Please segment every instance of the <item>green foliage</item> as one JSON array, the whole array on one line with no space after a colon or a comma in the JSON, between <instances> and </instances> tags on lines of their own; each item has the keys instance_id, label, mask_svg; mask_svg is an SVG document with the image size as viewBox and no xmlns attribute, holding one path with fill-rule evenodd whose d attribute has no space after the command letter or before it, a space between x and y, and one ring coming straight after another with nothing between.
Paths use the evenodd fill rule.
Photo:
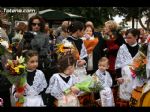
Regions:
<instances>
[{"instance_id":1,"label":"green foliage","mask_svg":"<svg viewBox=\"0 0 150 112\"><path fill-rule=\"evenodd\" d=\"M24 96L21 96L18 100L18 102L23 103L25 102L25 100Z\"/></svg>"},{"instance_id":2,"label":"green foliage","mask_svg":"<svg viewBox=\"0 0 150 112\"><path fill-rule=\"evenodd\" d=\"M52 9L57 10L63 11L74 14L80 15L84 17L86 19L82 20L84 22L89 21L89 20L93 22L95 27L102 26L104 25L104 22L110 19L112 19L112 15L113 16L116 14L113 9L113 7L75 7L77 8L71 7L51 7Z\"/></svg>"},{"instance_id":3,"label":"green foliage","mask_svg":"<svg viewBox=\"0 0 150 112\"><path fill-rule=\"evenodd\" d=\"M4 76L9 80L11 84L15 84L20 78L19 76L13 76L11 75L7 72L0 70L0 74Z\"/></svg>"},{"instance_id":4,"label":"green foliage","mask_svg":"<svg viewBox=\"0 0 150 112\"><path fill-rule=\"evenodd\" d=\"M96 80L93 80L95 79L91 76L86 76L88 77L84 77L86 78L81 82L75 84L75 87L79 88L81 91L88 92L97 92L102 90L103 88L100 82ZM72 90L68 89L66 90L65 91L66 94L70 92Z\"/></svg>"},{"instance_id":5,"label":"green foliage","mask_svg":"<svg viewBox=\"0 0 150 112\"><path fill-rule=\"evenodd\" d=\"M24 85L26 81L26 72L24 72L24 75L20 78L19 85L20 87L24 86Z\"/></svg>"},{"instance_id":6,"label":"green foliage","mask_svg":"<svg viewBox=\"0 0 150 112\"><path fill-rule=\"evenodd\" d=\"M150 16L150 8L148 7L115 7L114 9L116 13L120 15L125 17L125 21L129 21L132 20L133 26L134 28L134 19L140 20L139 21L140 25L146 30L149 30L149 24L148 24L150 21L149 22ZM147 29L142 22L140 22L142 17L145 16L148 18Z\"/></svg>"},{"instance_id":7,"label":"green foliage","mask_svg":"<svg viewBox=\"0 0 150 112\"><path fill-rule=\"evenodd\" d=\"M145 65L141 65L137 68L135 72L138 78L141 79L145 78L145 80L147 76L146 75L146 63Z\"/></svg>"},{"instance_id":8,"label":"green foliage","mask_svg":"<svg viewBox=\"0 0 150 112\"><path fill-rule=\"evenodd\" d=\"M11 84L15 84L19 81L20 81L19 83L20 87L22 85L24 85L24 83L26 80L26 74L24 72L24 75L18 76L14 76L9 74L8 72L0 70L0 74L4 76L9 80Z\"/></svg>"}]
</instances>

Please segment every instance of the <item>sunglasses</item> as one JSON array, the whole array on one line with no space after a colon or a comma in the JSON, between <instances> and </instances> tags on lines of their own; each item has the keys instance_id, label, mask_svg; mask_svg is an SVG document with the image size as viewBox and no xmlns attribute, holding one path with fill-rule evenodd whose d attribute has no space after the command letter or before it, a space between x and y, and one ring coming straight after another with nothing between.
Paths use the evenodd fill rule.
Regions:
<instances>
[{"instance_id":1,"label":"sunglasses","mask_svg":"<svg viewBox=\"0 0 150 112\"><path fill-rule=\"evenodd\" d=\"M35 25L41 26L41 23L32 23L33 26L37 26Z\"/></svg>"}]
</instances>

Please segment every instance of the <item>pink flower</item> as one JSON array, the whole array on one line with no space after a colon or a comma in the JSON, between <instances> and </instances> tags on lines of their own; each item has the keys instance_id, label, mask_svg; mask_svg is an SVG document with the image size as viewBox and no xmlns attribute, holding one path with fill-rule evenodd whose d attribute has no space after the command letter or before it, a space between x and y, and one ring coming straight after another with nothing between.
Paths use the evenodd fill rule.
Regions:
<instances>
[{"instance_id":1,"label":"pink flower","mask_svg":"<svg viewBox=\"0 0 150 112\"><path fill-rule=\"evenodd\" d=\"M136 74L134 70L130 67L131 73L131 75L134 79L136 76Z\"/></svg>"},{"instance_id":2,"label":"pink flower","mask_svg":"<svg viewBox=\"0 0 150 112\"><path fill-rule=\"evenodd\" d=\"M86 39L90 39L90 35L89 34L85 34L84 36Z\"/></svg>"}]
</instances>

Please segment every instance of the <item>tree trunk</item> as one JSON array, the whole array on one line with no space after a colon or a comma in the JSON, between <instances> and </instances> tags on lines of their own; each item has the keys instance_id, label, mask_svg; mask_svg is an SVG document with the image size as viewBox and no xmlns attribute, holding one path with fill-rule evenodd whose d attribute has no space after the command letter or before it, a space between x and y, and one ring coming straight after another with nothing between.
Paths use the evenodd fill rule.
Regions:
<instances>
[{"instance_id":1,"label":"tree trunk","mask_svg":"<svg viewBox=\"0 0 150 112\"><path fill-rule=\"evenodd\" d=\"M136 19L136 30L138 27L138 19Z\"/></svg>"},{"instance_id":2,"label":"tree trunk","mask_svg":"<svg viewBox=\"0 0 150 112\"><path fill-rule=\"evenodd\" d=\"M134 17L132 17L132 28L134 28Z\"/></svg>"},{"instance_id":3,"label":"tree trunk","mask_svg":"<svg viewBox=\"0 0 150 112\"><path fill-rule=\"evenodd\" d=\"M150 31L149 24L150 26L150 17L147 21L147 31Z\"/></svg>"},{"instance_id":4,"label":"tree trunk","mask_svg":"<svg viewBox=\"0 0 150 112\"><path fill-rule=\"evenodd\" d=\"M146 30L147 30L147 29L142 22L142 19L141 21L142 18L139 18L139 22L143 29Z\"/></svg>"}]
</instances>

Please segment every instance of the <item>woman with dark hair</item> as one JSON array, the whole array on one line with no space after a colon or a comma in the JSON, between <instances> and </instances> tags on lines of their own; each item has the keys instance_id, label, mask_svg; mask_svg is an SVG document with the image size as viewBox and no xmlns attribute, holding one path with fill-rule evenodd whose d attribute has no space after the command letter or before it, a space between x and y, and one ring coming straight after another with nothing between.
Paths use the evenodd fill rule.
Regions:
<instances>
[{"instance_id":1,"label":"woman with dark hair","mask_svg":"<svg viewBox=\"0 0 150 112\"><path fill-rule=\"evenodd\" d=\"M39 32L44 32L45 28L44 30L45 26L45 22L43 18L37 15L36 15L34 16L33 16L29 19L28 24L28 31ZM34 26L36 27L33 27ZM38 26L40 27L37 27Z\"/></svg>"},{"instance_id":2,"label":"woman with dark hair","mask_svg":"<svg viewBox=\"0 0 150 112\"><path fill-rule=\"evenodd\" d=\"M125 40L125 44L122 45L119 49L118 54L117 52L117 57L115 65L115 67L117 70L117 71L121 70L121 66L122 67L126 65L131 63L130 62L132 59L137 53L139 49L139 46L137 42L140 34L138 30L136 29L129 29L128 31L127 29ZM121 75L121 71L120 73L118 72L117 77L120 77ZM124 52L123 53L123 54L120 53Z\"/></svg>"},{"instance_id":3,"label":"woman with dark hair","mask_svg":"<svg viewBox=\"0 0 150 112\"><path fill-rule=\"evenodd\" d=\"M43 70L47 65L45 65L45 62L44 62L48 55L49 51L49 38L47 34L45 32L44 34L44 29L45 23L43 19L39 16L36 15L36 16L31 17L28 22L28 32L25 33L22 40L21 41L19 45L19 49L17 54L20 56L22 53L22 51L31 49L34 50L38 51L39 57L39 69ZM28 40L28 45L27 45L25 49L25 42L26 44Z\"/></svg>"},{"instance_id":4,"label":"woman with dark hair","mask_svg":"<svg viewBox=\"0 0 150 112\"><path fill-rule=\"evenodd\" d=\"M70 34L71 35L66 38L66 39L71 42L72 42L75 47L77 48L79 56L77 57L76 57L78 61L77 62L78 66L80 67L84 65L85 63L86 65L87 58L88 54L87 56L87 51L84 44L82 39L80 38L83 36L84 32L84 24L82 22L78 21L73 21L75 22L72 22L70 26L68 28Z\"/></svg>"}]
</instances>

